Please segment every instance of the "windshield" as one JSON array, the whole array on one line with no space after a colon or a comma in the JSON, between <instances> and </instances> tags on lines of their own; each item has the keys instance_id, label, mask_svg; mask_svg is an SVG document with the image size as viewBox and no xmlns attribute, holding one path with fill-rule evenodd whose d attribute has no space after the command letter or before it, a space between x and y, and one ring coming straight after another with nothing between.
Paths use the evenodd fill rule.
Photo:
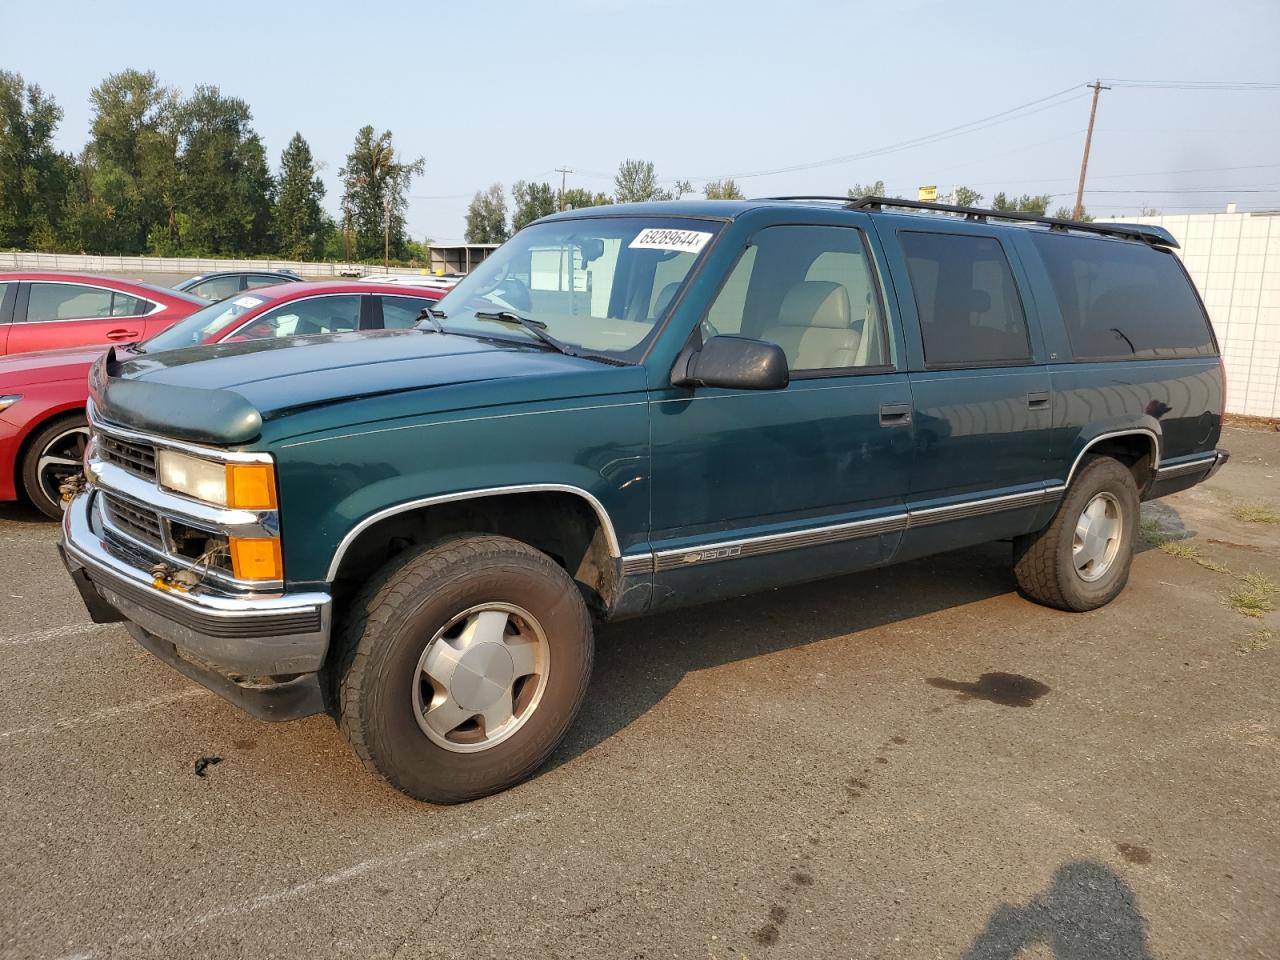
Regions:
<instances>
[{"instance_id":1,"label":"windshield","mask_svg":"<svg viewBox=\"0 0 1280 960\"><path fill-rule=\"evenodd\" d=\"M196 312L142 344L142 349L149 353L199 345L224 332L246 314L266 302L263 298L247 295L230 300L220 301Z\"/></svg>"},{"instance_id":2,"label":"windshield","mask_svg":"<svg viewBox=\"0 0 1280 960\"><path fill-rule=\"evenodd\" d=\"M615 354L626 360L639 353L687 279L696 261L722 226L718 221L671 217L602 217L546 222L527 227L491 255L439 302L446 329L495 337L536 339L518 325L499 326L476 317L507 310L534 322L561 343L591 351Z\"/></svg>"}]
</instances>

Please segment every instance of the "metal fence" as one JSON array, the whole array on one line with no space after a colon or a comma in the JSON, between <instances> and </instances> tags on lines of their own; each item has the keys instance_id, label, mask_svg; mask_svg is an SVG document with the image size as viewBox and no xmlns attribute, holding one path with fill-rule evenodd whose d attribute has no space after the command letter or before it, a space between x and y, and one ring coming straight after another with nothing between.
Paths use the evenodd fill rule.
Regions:
<instances>
[{"instance_id":1,"label":"metal fence","mask_svg":"<svg viewBox=\"0 0 1280 960\"><path fill-rule=\"evenodd\" d=\"M145 257L16 252L0 252L0 271L62 271L71 272L143 274L147 273L198 274L227 270L290 270L307 278L322 278L379 274L413 276L427 274L426 270L354 263L306 262L255 259L247 260L181 257Z\"/></svg>"}]
</instances>

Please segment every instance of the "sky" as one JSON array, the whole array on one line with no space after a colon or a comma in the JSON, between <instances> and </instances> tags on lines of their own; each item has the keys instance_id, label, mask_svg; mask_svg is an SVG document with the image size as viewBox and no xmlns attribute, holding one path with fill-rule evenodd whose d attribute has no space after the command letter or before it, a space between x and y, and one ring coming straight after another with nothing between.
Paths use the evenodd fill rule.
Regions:
<instances>
[{"instance_id":1,"label":"sky","mask_svg":"<svg viewBox=\"0 0 1280 960\"><path fill-rule=\"evenodd\" d=\"M983 193L1054 193L1053 206L1073 204L1093 80L1280 82L1280 0L1123 0L920 2L701 0L568 0L354 4L223 1L215 5L136 1L40 3L12 0L0 14L6 39L0 65L43 87L64 109L58 145L79 152L91 126L89 91L108 74L127 68L150 70L185 93L201 82L248 101L273 165L293 132L301 132L324 165L327 210L336 215L342 196L337 174L361 125L390 130L405 157L426 157L425 173L411 185L408 224L412 236L440 241L462 237L467 203L476 190L521 179L558 184L564 166L569 185L608 192L621 159L652 160L663 183L734 176L747 197L802 193L842 194L850 185L884 179L890 191L913 197L920 185L969 185ZM1280 208L1280 92L1115 85L1100 94L1085 207L1096 215L1221 211L1232 200L1242 209Z\"/></svg>"}]
</instances>

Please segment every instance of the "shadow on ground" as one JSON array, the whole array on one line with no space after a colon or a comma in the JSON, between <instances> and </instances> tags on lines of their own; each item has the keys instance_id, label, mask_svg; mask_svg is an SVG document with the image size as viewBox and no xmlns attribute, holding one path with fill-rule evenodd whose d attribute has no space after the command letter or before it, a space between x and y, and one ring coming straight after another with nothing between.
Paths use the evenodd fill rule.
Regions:
<instances>
[{"instance_id":1,"label":"shadow on ground","mask_svg":"<svg viewBox=\"0 0 1280 960\"><path fill-rule=\"evenodd\" d=\"M1122 878L1105 865L1090 861L1077 861L1059 867L1049 888L1023 905L1002 904L993 914L962 960L1015 960L1026 948L1044 944L1056 960L1152 960L1146 936L1146 921L1138 909L1134 892Z\"/></svg>"}]
</instances>

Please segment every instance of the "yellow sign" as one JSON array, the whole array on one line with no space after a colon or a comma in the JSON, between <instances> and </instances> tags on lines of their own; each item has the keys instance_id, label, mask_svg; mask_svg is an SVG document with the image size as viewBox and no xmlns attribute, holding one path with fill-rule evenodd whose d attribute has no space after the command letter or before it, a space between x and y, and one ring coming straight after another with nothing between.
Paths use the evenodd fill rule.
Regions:
<instances>
[{"instance_id":1,"label":"yellow sign","mask_svg":"<svg viewBox=\"0 0 1280 960\"><path fill-rule=\"evenodd\" d=\"M918 189L918 201L936 202L938 198L938 189L936 185L920 186Z\"/></svg>"}]
</instances>

